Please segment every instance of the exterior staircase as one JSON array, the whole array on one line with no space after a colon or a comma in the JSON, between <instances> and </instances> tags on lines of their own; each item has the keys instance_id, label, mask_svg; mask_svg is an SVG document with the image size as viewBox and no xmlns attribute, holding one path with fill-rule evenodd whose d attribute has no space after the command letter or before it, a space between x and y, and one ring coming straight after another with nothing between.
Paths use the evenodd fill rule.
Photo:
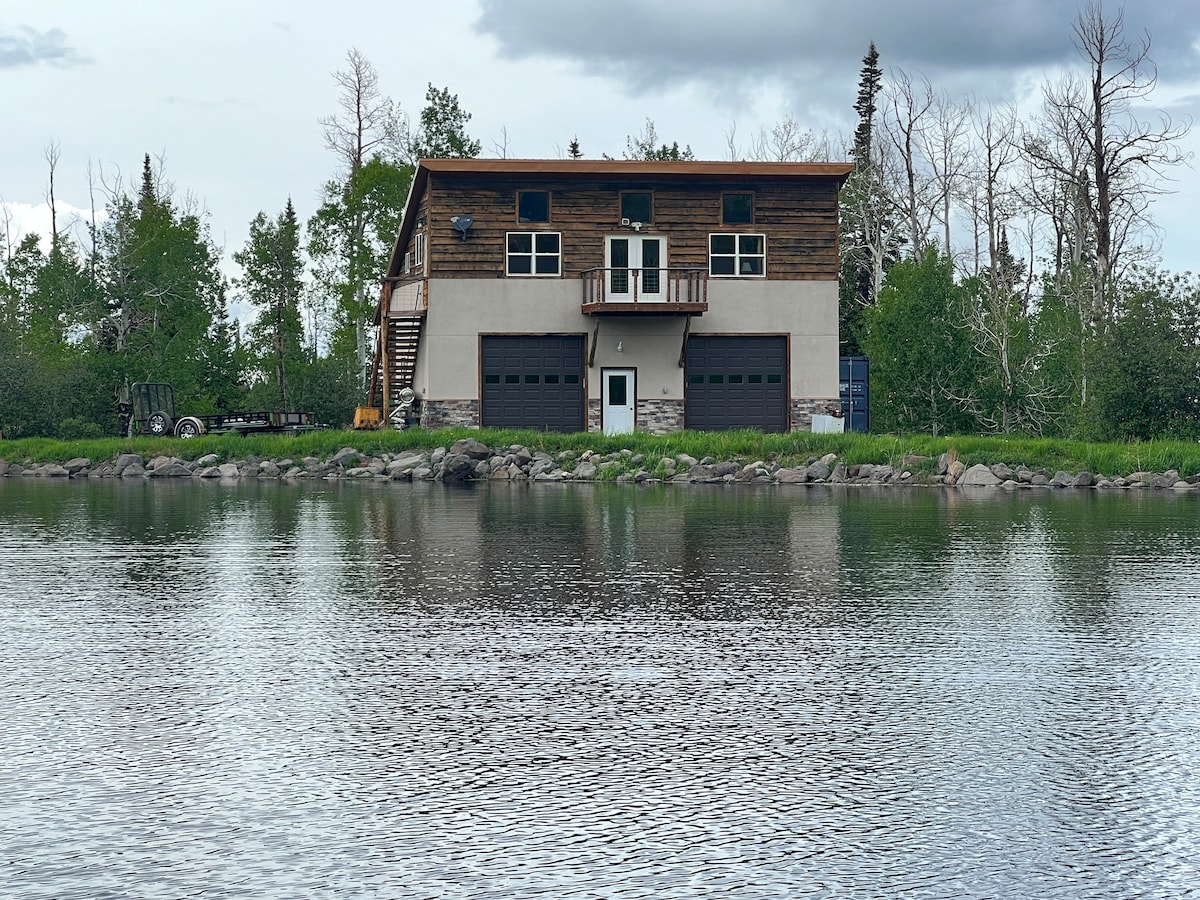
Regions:
<instances>
[{"instance_id":1,"label":"exterior staircase","mask_svg":"<svg viewBox=\"0 0 1200 900\"><path fill-rule=\"evenodd\" d=\"M386 362L388 369L384 382L387 386L388 395L385 399L389 411L396 407L400 391L405 388L413 388L417 358L425 317L422 312L405 315L393 315L388 317L386 324L387 331Z\"/></svg>"}]
</instances>

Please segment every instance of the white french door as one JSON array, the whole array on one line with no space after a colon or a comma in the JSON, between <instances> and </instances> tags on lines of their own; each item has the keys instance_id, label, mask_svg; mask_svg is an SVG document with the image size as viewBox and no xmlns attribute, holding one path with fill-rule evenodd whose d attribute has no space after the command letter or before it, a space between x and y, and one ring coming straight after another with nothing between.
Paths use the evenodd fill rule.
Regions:
<instances>
[{"instance_id":1,"label":"white french door","mask_svg":"<svg viewBox=\"0 0 1200 900\"><path fill-rule=\"evenodd\" d=\"M610 302L661 302L667 299L666 269L666 239L660 236L624 235L606 238L605 263L607 272L606 299Z\"/></svg>"}]
</instances>

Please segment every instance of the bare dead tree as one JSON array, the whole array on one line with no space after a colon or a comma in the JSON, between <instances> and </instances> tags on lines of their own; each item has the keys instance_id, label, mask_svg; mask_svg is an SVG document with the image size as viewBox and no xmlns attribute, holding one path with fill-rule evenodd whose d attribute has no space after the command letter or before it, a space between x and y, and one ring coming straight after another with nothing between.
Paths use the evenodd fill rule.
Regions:
<instances>
[{"instance_id":1,"label":"bare dead tree","mask_svg":"<svg viewBox=\"0 0 1200 900\"><path fill-rule=\"evenodd\" d=\"M774 124L769 131L762 127L751 143L749 158L756 161L772 161L779 162L808 160L812 159L812 150L817 141L812 131L802 128L789 113L787 117Z\"/></svg>"},{"instance_id":2,"label":"bare dead tree","mask_svg":"<svg viewBox=\"0 0 1200 900\"><path fill-rule=\"evenodd\" d=\"M1082 107L1082 85L1077 79L1065 78L1044 87L1042 112L1032 129L1022 134L1022 148L1031 170L1025 182L1027 203L1048 218L1052 233L1054 280L1060 289L1065 286L1068 273L1075 270L1091 255L1094 244L1090 217L1086 211L1090 205L1091 182L1087 152L1084 144L1076 139L1071 110Z\"/></svg>"},{"instance_id":3,"label":"bare dead tree","mask_svg":"<svg viewBox=\"0 0 1200 900\"><path fill-rule=\"evenodd\" d=\"M936 209L935 219L941 222L943 247L947 255L953 256L951 226L954 205L966 192L969 152L968 141L974 104L969 98L957 103L943 92L934 96L928 124L921 132L922 152L930 170L930 199Z\"/></svg>"},{"instance_id":4,"label":"bare dead tree","mask_svg":"<svg viewBox=\"0 0 1200 900\"><path fill-rule=\"evenodd\" d=\"M507 159L509 140L506 126L502 126L500 139L492 141L493 150L497 157L503 159Z\"/></svg>"},{"instance_id":5,"label":"bare dead tree","mask_svg":"<svg viewBox=\"0 0 1200 900\"><path fill-rule=\"evenodd\" d=\"M377 72L367 58L353 47L346 55L347 70L331 73L340 90L339 101L341 113L319 119L327 147L344 160L349 176L356 174L373 151L381 147L388 139L396 125L397 114L394 103L380 94Z\"/></svg>"},{"instance_id":6,"label":"bare dead tree","mask_svg":"<svg viewBox=\"0 0 1200 900\"><path fill-rule=\"evenodd\" d=\"M1150 224L1147 215L1150 197L1164 193L1169 170L1187 159L1177 143L1190 129L1190 121L1177 126L1164 112L1152 123L1139 118L1133 106L1148 100L1157 84L1157 68L1150 57L1151 35L1130 38L1125 34L1123 7L1107 15L1100 0L1091 0L1073 23L1073 44L1088 68L1075 89L1046 94L1046 100L1070 129L1070 138L1084 147L1090 183L1080 194L1095 240L1095 255L1092 270L1094 298L1093 322L1101 331L1113 317L1115 292L1110 290L1114 273L1119 272L1123 253L1130 248L1131 237ZM1041 158L1042 165L1054 167L1056 159Z\"/></svg>"},{"instance_id":7,"label":"bare dead tree","mask_svg":"<svg viewBox=\"0 0 1200 900\"><path fill-rule=\"evenodd\" d=\"M47 200L51 217L51 254L56 254L59 248L60 237L57 222L57 210L55 194L55 180L57 165L61 154L60 147L57 142L52 141L44 148L43 155L48 165L49 173L47 195Z\"/></svg>"},{"instance_id":8,"label":"bare dead tree","mask_svg":"<svg viewBox=\"0 0 1200 900\"><path fill-rule=\"evenodd\" d=\"M725 154L725 159L729 161L734 162L741 160L741 152L736 140L737 125L736 120L731 120L730 124L725 130L724 135L726 147Z\"/></svg>"},{"instance_id":9,"label":"bare dead tree","mask_svg":"<svg viewBox=\"0 0 1200 900\"><path fill-rule=\"evenodd\" d=\"M900 192L897 198L904 218L912 257L919 260L929 241L929 234L933 212L936 208L936 191L928 164L923 156L932 111L936 102L932 86L923 76L916 82L904 70L892 69L884 91L882 133L892 146L900 169Z\"/></svg>"}]
</instances>

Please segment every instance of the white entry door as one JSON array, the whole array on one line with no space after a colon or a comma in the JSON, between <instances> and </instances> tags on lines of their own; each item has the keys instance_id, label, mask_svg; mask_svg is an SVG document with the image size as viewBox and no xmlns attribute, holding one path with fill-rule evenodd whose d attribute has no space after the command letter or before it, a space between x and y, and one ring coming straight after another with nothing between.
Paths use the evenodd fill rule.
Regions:
<instances>
[{"instance_id":1,"label":"white entry door","mask_svg":"<svg viewBox=\"0 0 1200 900\"><path fill-rule=\"evenodd\" d=\"M606 241L607 299L612 302L659 302L666 300L666 240L660 236L633 235L609 236Z\"/></svg>"},{"instance_id":2,"label":"white entry door","mask_svg":"<svg viewBox=\"0 0 1200 900\"><path fill-rule=\"evenodd\" d=\"M635 398L636 392L635 369L605 369L602 373L602 422L605 435L633 433L635 424Z\"/></svg>"}]
</instances>

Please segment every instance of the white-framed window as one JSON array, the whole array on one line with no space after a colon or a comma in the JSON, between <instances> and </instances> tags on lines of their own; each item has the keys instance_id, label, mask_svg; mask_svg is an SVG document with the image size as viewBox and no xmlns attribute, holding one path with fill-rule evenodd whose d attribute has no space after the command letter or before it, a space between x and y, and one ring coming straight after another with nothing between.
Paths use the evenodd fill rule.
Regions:
<instances>
[{"instance_id":1,"label":"white-framed window","mask_svg":"<svg viewBox=\"0 0 1200 900\"><path fill-rule=\"evenodd\" d=\"M418 268L424 266L425 262L425 249L426 235L422 232L417 232L414 237L413 265Z\"/></svg>"},{"instance_id":2,"label":"white-framed window","mask_svg":"<svg viewBox=\"0 0 1200 900\"><path fill-rule=\"evenodd\" d=\"M506 276L529 276L556 277L561 274L561 235L557 232L509 232L506 236Z\"/></svg>"},{"instance_id":3,"label":"white-framed window","mask_svg":"<svg viewBox=\"0 0 1200 900\"><path fill-rule=\"evenodd\" d=\"M765 277L765 234L714 233L709 235L709 255L710 277Z\"/></svg>"}]
</instances>

